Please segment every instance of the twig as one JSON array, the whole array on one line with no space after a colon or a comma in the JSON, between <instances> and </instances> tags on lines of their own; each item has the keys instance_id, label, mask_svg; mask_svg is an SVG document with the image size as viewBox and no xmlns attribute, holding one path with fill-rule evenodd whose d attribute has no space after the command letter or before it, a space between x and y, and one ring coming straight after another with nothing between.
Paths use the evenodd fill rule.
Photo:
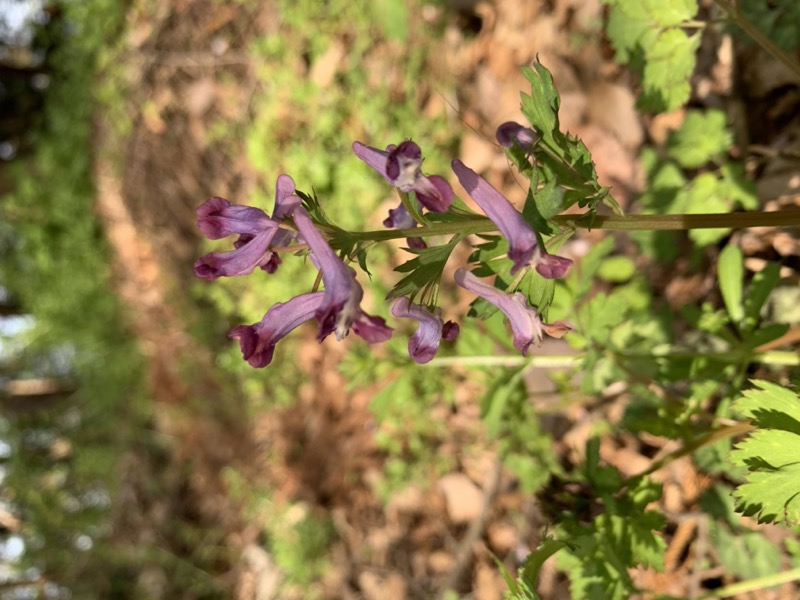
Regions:
<instances>
[{"instance_id":1,"label":"twig","mask_svg":"<svg viewBox=\"0 0 800 600\"><path fill-rule=\"evenodd\" d=\"M220 55L216 55L211 52L134 52L122 54L122 59L131 59L155 65L178 68L195 67L211 67L235 65L248 65L254 63L254 58L244 53L228 53Z\"/></svg>"},{"instance_id":2,"label":"twig","mask_svg":"<svg viewBox=\"0 0 800 600\"><path fill-rule=\"evenodd\" d=\"M455 564L438 597L443 600L448 596L448 592L456 587L470 563L473 546L483 533L490 512L491 506L498 491L502 469L502 456L498 455L491 470L486 476L482 507L480 513L471 523L455 554Z\"/></svg>"},{"instance_id":3,"label":"twig","mask_svg":"<svg viewBox=\"0 0 800 600\"><path fill-rule=\"evenodd\" d=\"M715 3L727 13L732 22L733 22L748 34L754 41L775 58L781 62L787 67L796 75L800 76L800 65L791 56L784 52L766 35L741 14L737 6L727 0L714 0Z\"/></svg>"}]
</instances>

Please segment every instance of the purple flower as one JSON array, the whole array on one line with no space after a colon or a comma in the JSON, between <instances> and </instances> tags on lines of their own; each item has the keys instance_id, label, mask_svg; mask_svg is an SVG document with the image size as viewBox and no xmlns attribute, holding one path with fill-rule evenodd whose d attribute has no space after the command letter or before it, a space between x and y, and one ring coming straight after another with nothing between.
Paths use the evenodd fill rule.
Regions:
<instances>
[{"instance_id":1,"label":"purple flower","mask_svg":"<svg viewBox=\"0 0 800 600\"><path fill-rule=\"evenodd\" d=\"M324 284L324 300L316 310L315 316L319 325L318 341L321 341L331 333L335 333L337 340L343 339L352 327L355 333L370 343L385 341L391 337L391 330L382 318L369 315L363 312L360 306L363 295L363 290L356 280L353 271L338 257L316 228L304 208L297 208L294 212L294 220L300 234L311 251L311 259L321 272Z\"/></svg>"},{"instance_id":2,"label":"purple flower","mask_svg":"<svg viewBox=\"0 0 800 600\"><path fill-rule=\"evenodd\" d=\"M515 263L510 271L512 275L528 264L532 264L540 275L549 279L562 277L573 262L568 259L547 253L538 243L536 234L510 202L485 180L459 160L453 160L452 167L462 185L473 199L493 222L508 240L509 246L508 257Z\"/></svg>"},{"instance_id":3,"label":"purple flower","mask_svg":"<svg viewBox=\"0 0 800 600\"><path fill-rule=\"evenodd\" d=\"M413 191L421 204L430 211L442 213L447 211L454 198L454 192L446 180L438 175L428 176L422 174L421 167L423 161L420 147L412 141L404 141L398 146L390 145L383 151L369 147L357 141L351 145L356 155L379 173L391 184L405 193Z\"/></svg>"},{"instance_id":4,"label":"purple flower","mask_svg":"<svg viewBox=\"0 0 800 600\"><path fill-rule=\"evenodd\" d=\"M513 334L513 344L525 357L531 344L540 345L544 333L557 338L562 337L571 330L570 326L560 321L550 324L542 322L535 308L529 306L527 300L523 294L519 292L508 294L492 286L487 284L465 269L461 268L456 271L454 276L456 283L498 307L506 316L510 323Z\"/></svg>"},{"instance_id":5,"label":"purple flower","mask_svg":"<svg viewBox=\"0 0 800 600\"><path fill-rule=\"evenodd\" d=\"M408 351L413 360L421 364L426 363L433 359L438 350L439 345L442 338L452 342L457 336L459 331L458 325L450 321L444 325L441 316L441 312L438 308L432 313L426 306L419 304L411 304L407 297L400 297L391 305L391 313L398 318L412 318L419 321L419 326L408 342Z\"/></svg>"},{"instance_id":6,"label":"purple flower","mask_svg":"<svg viewBox=\"0 0 800 600\"><path fill-rule=\"evenodd\" d=\"M197 276L211 280L224 276L248 275L256 266L269 273L274 273L281 261L277 254L269 249L290 245L294 233L280 228L278 220L289 216L302 201L295 193L295 184L289 175L282 175L277 179L274 218L270 218L263 210L254 207L235 205L222 198L212 197L196 209L198 227L210 239L214 240L238 234L233 251L221 253L216 252L205 255L195 262L194 271Z\"/></svg>"},{"instance_id":7,"label":"purple flower","mask_svg":"<svg viewBox=\"0 0 800 600\"><path fill-rule=\"evenodd\" d=\"M530 149L540 138L539 134L531 128L525 127L513 121L503 123L499 126L496 132L496 139L501 146L509 148L514 146L515 143L524 149Z\"/></svg>"},{"instance_id":8,"label":"purple flower","mask_svg":"<svg viewBox=\"0 0 800 600\"><path fill-rule=\"evenodd\" d=\"M388 228L407 229L416 228L417 224L406 208L402 201L397 208L389 210L389 216L383 221L383 225ZM427 248L427 245L423 239L419 237L411 237L406 240L410 248L419 250Z\"/></svg>"},{"instance_id":9,"label":"purple flower","mask_svg":"<svg viewBox=\"0 0 800 600\"><path fill-rule=\"evenodd\" d=\"M239 340L241 350L244 358L252 367L261 368L267 366L272 360L275 347L278 342L299 325L313 318L316 312L324 302L324 292L317 292L297 296L284 303L277 303L266 313L260 322L252 325L240 325L231 330L228 334L229 338Z\"/></svg>"}]
</instances>

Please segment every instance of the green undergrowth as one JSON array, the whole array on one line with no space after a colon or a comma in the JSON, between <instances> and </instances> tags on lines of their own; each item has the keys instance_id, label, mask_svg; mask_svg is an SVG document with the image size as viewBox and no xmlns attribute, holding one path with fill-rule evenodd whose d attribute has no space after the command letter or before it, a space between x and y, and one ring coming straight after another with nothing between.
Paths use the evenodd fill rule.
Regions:
<instances>
[{"instance_id":1,"label":"green undergrowth","mask_svg":"<svg viewBox=\"0 0 800 600\"><path fill-rule=\"evenodd\" d=\"M115 475L121 455L132 438L142 433L144 410L141 362L122 310L110 288L109 249L94 211L94 184L92 180L92 119L102 104L95 92L98 70L118 51L113 41L123 27L125 3L97 0L62 6L70 33L48 58L50 72L44 110L34 136L35 152L10 166L14 190L2 198L4 248L0 258L0 281L35 320L33 329L25 334L28 358L33 366L28 376L66 376L77 385L77 392L42 410L8 415L7 439L13 448L3 496L19 509L25 524L23 531L26 547L21 564L41 571L43 577L77 595L101 593L112 589L119 554L109 545L111 500L119 492ZM52 453L53 442L69 449L65 456Z\"/></svg>"}]
</instances>

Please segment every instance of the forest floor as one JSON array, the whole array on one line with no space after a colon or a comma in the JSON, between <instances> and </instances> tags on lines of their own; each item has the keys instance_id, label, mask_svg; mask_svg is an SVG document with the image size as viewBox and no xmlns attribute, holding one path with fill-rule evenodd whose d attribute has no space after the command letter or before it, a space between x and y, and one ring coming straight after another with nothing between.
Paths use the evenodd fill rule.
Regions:
<instances>
[{"instance_id":1,"label":"forest floor","mask_svg":"<svg viewBox=\"0 0 800 600\"><path fill-rule=\"evenodd\" d=\"M219 581L239 599L270 599L283 575L265 547L263 522L270 514L248 515L222 475L227 466L237 465L251 488L269 489L273 499L293 503L297 511L328 515L335 533L328 551L328 566L315 592L321 597L385 600L437 597L451 589L479 600L499 599L506 586L487 549L515 570L525 553L536 546L546 521L540 505L499 464L494 445L485 439L476 402L477 391L465 383L454 406L431 406L431 417L442 421L451 435L430 440L432 455L456 456L458 469L410 484L381 502L374 484L387 459L374 441L374 418L368 407L374 388L350 393L337 367L342 351L308 342L299 359L307 375L294 406L243 419L231 405L210 411L195 408L199 397L205 406L231 402L214 376L214 356L188 333L202 308L182 306L201 241L195 226L194 208L212 194L244 203L260 179L233 145L215 144L209 134L210 124L226 118L235 132L248 126L249 101L259 83L247 44L275 28L278 17L271 2L246 3L172 0L151 11L135 6L130 15L130 46L123 54L134 86L126 110L133 124L129 139L120 140L98 123L98 203L116 258L115 280L148 361L156 428L178 440L166 465L134 457L126 472L131 511L141 515L128 531L162 527L177 512L223 528L221 543L233 557ZM457 98L432 100L456 112L455 126L463 129L459 157L519 202L525 192L509 174L508 162L493 142L495 126L506 120L520 120L519 93L528 87L519 67L537 58L552 72L561 97L561 128L581 138L592 152L600 178L626 208L642 185L637 159L642 142L662 143L668 131L683 122L681 112L644 120L635 109L635 81L615 60L599 29L604 9L598 0L555 0L551 1L483 0L435 17L444 20L444 34L436 48L456 82ZM797 91L789 92L783 70L757 52L736 50L730 37L708 35L695 77L695 104L721 108L734 117L738 145L757 144L764 149L762 163L749 168L759 178L759 196L784 203L797 170L778 157L780 149L798 145ZM660 507L670 522L665 573L642 570L632 575L642 587L685 598L720 585L723 576L696 507L699 494L712 483L685 457L656 474L665 489ZM618 419L628 397L611 388L604 397L565 409L550 425L558 430L557 453L564 464L577 464L595 421ZM602 458L628 475L645 470L653 457L675 449L663 439L609 436L600 449ZM682 276L680 262L671 273L653 273L653 284L674 307L706 297L713 288L714 274ZM741 236L749 260L797 254L797 241L767 230ZM166 512L141 500L147 477L162 469L180 474L180 491ZM549 563L542 572L539 592L547 599L569 598L565 581ZM342 57L331 55L326 65L297 64L297 78L330 79ZM552 400L545 377L531 377L531 399L541 408ZM790 599L791 587L741 597ZM376 43L374 59L379 66L392 59L391 48ZM591 232L575 243L574 254L598 238Z\"/></svg>"}]
</instances>

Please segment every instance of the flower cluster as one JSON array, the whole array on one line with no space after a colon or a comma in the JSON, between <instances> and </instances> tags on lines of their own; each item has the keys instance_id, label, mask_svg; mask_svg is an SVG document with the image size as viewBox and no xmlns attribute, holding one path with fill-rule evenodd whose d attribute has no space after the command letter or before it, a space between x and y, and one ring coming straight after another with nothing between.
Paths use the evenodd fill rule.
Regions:
<instances>
[{"instance_id":1,"label":"flower cluster","mask_svg":"<svg viewBox=\"0 0 800 600\"><path fill-rule=\"evenodd\" d=\"M275 206L271 217L261 209L233 204L214 196L197 208L198 227L211 240L237 235L231 251L210 253L197 260L194 269L196 275L209 280L249 274L258 267L271 275L282 264L278 252L307 247L313 264L320 272L324 288L297 296L270 308L258 323L234 327L227 336L238 341L244 358L253 367L264 367L272 361L276 344L299 325L314 319L318 328L317 340L321 342L332 333L341 341L351 330L369 343L383 342L391 337L392 331L383 318L367 314L361 307L363 292L355 273L331 247L308 213L291 177L281 174L276 183ZM439 213L447 212L453 203L454 191L442 176L422 174L422 154L418 145L410 140L382 151L355 141L354 153L401 192L402 204L390 211L384 225L390 228L413 229L419 226L411 212L421 215L423 209ZM513 263L511 274L531 266L544 278L562 277L572 263L569 259L549 254L539 242L537 234L503 195L461 161L454 160L451 167L459 181L475 202L509 241L508 257ZM559 338L571 329L564 322L544 323L522 293L501 291L461 267L453 276L458 285L493 304L506 315L512 329L514 346L525 356L532 344L539 344L544 333ZM409 297L399 297L392 304L390 310L394 318L418 320L418 328L408 341L408 353L419 364L434 359L442 340L453 341L459 333L459 325L443 321L441 308L413 302ZM498 139L519 144L533 143L535 132L515 124L504 124L498 132ZM422 237L410 237L407 242L411 248L421 249L426 247Z\"/></svg>"}]
</instances>

